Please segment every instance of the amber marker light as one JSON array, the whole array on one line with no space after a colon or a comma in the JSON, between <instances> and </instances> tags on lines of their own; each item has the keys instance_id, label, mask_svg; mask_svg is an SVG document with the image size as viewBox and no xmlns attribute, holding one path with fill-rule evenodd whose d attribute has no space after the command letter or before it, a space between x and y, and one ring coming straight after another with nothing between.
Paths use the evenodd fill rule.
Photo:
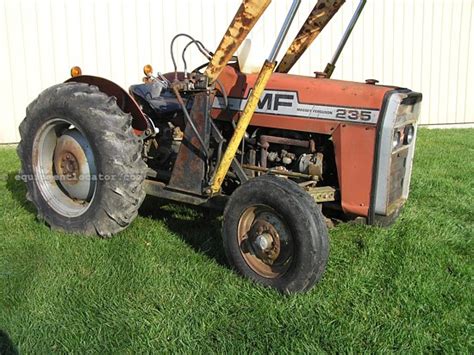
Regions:
<instances>
[{"instance_id":1,"label":"amber marker light","mask_svg":"<svg viewBox=\"0 0 474 355\"><path fill-rule=\"evenodd\" d=\"M77 77L82 75L82 71L80 67L78 66L74 66L73 68L72 66L70 73L71 77Z\"/></svg>"},{"instance_id":2,"label":"amber marker light","mask_svg":"<svg viewBox=\"0 0 474 355\"><path fill-rule=\"evenodd\" d=\"M143 71L146 76L149 77L153 74L153 69L151 65L149 64L148 64L144 66Z\"/></svg>"}]
</instances>

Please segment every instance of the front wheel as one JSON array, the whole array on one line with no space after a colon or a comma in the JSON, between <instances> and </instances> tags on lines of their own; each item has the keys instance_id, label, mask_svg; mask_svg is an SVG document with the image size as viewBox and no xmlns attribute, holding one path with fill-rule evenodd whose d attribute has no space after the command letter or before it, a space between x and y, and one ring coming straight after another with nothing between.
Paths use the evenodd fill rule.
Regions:
<instances>
[{"instance_id":1,"label":"front wheel","mask_svg":"<svg viewBox=\"0 0 474 355\"><path fill-rule=\"evenodd\" d=\"M268 175L264 175L246 182L233 193L225 209L223 229L224 248L230 264L241 274L263 285L274 288L283 293L295 293L309 290L323 275L327 262L329 251L328 232L320 209L312 198L295 183L290 180Z\"/></svg>"}]
</instances>

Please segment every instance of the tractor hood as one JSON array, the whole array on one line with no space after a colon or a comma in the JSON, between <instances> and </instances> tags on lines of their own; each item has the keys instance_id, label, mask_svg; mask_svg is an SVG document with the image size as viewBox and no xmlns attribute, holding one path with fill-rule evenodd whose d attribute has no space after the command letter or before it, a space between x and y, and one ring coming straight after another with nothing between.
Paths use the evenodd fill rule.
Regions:
<instances>
[{"instance_id":1,"label":"tractor hood","mask_svg":"<svg viewBox=\"0 0 474 355\"><path fill-rule=\"evenodd\" d=\"M385 86L329 79L274 73L271 78L261 98L251 125L261 125L263 119L268 116L293 118L308 122L310 121L327 123L328 134L331 130L330 126L345 121L356 123L377 125L385 94L397 88ZM238 118L239 114L243 109L257 78L258 74L243 74L232 66L227 66L219 79L225 89L228 99L227 104L223 97L217 97L213 103L214 112L222 118L230 116L234 119ZM273 120L272 127L276 128L275 125L277 120Z\"/></svg>"}]
</instances>

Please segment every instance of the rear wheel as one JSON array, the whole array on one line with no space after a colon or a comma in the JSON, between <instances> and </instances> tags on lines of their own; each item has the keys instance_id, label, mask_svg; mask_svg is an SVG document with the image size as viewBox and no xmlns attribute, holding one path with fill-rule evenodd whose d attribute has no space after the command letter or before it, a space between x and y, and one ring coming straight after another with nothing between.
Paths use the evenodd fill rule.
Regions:
<instances>
[{"instance_id":1,"label":"rear wheel","mask_svg":"<svg viewBox=\"0 0 474 355\"><path fill-rule=\"evenodd\" d=\"M123 112L116 104L115 98L110 97L99 91L97 87L79 83L65 83L46 89L33 103L28 106L26 117L20 126L21 141L18 147L18 152L22 165L22 176L27 184L27 198L35 204L39 218L44 220L53 228L83 234L98 234L102 236L109 236L122 230L129 225L134 218L145 196L143 185L147 166L141 159L142 141L133 134L130 115Z\"/></svg>"},{"instance_id":2,"label":"rear wheel","mask_svg":"<svg viewBox=\"0 0 474 355\"><path fill-rule=\"evenodd\" d=\"M320 210L312 198L295 183L289 180L269 175L265 175L248 181L233 193L225 209L223 229L224 248L230 264L241 274L261 284L275 288L284 293L295 293L309 290L323 275L328 258L329 248L327 228Z\"/></svg>"}]
</instances>

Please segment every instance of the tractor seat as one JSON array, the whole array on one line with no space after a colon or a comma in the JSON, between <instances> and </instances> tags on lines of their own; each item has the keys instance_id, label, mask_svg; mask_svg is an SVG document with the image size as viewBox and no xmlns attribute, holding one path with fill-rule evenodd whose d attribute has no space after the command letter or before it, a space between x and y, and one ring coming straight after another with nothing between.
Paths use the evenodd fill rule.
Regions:
<instances>
[{"instance_id":1,"label":"tractor seat","mask_svg":"<svg viewBox=\"0 0 474 355\"><path fill-rule=\"evenodd\" d=\"M145 111L150 111L145 109L147 105L153 112L145 112L148 114L153 114L160 118L166 118L181 110L181 109L176 97L170 92L166 90L160 82L152 82L143 84L133 85L130 87L130 91L136 100L143 106Z\"/></svg>"}]
</instances>

